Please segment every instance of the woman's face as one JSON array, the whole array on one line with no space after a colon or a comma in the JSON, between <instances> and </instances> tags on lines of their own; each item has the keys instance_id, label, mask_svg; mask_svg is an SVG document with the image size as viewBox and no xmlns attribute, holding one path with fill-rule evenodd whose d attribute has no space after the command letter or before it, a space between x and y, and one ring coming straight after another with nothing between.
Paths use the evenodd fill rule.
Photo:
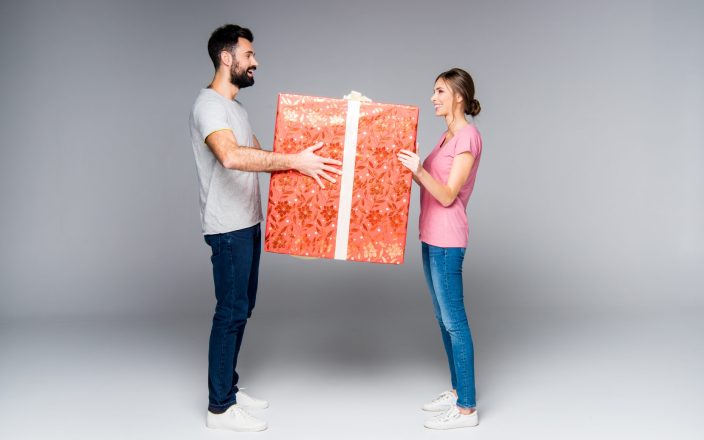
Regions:
<instances>
[{"instance_id":1,"label":"woman's face","mask_svg":"<svg viewBox=\"0 0 704 440\"><path fill-rule=\"evenodd\" d=\"M444 79L441 78L436 81L434 88L434 92L431 99L435 109L435 115L438 116L452 115L453 111L454 95L452 91L446 83Z\"/></svg>"}]
</instances>

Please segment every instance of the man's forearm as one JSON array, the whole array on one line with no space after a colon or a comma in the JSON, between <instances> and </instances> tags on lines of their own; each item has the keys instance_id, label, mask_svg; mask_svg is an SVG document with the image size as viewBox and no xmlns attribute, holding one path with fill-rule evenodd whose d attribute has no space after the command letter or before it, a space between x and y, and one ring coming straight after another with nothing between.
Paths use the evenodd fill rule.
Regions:
<instances>
[{"instance_id":1,"label":"man's forearm","mask_svg":"<svg viewBox=\"0 0 704 440\"><path fill-rule=\"evenodd\" d=\"M240 147L236 147L229 152L226 161L222 164L226 168L244 171L259 172L265 172L285 170L295 168L295 155L272 152L254 148Z\"/></svg>"}]
</instances>

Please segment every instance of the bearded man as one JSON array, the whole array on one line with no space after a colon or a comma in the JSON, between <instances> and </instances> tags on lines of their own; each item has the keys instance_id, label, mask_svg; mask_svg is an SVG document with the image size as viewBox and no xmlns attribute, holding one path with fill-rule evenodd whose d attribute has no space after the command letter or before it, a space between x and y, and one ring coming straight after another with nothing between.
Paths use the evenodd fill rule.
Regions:
<instances>
[{"instance_id":1,"label":"bearded man","mask_svg":"<svg viewBox=\"0 0 704 440\"><path fill-rule=\"evenodd\" d=\"M214 30L208 42L208 51L215 69L213 80L207 88L201 90L193 106L189 123L200 188L199 194L202 231L205 241L210 246L216 301L209 342L208 373L209 401L206 425L211 428L239 431L260 431L266 429L267 423L247 413L247 409L262 409L269 406L267 401L251 397L238 388L237 362L245 327L255 305L261 248L261 201L257 173L293 169L311 177L322 187L324 179L335 182L331 174L341 174L339 161L318 156L314 152L323 146L319 143L295 154L282 154L263 150L250 125L247 112L236 98L240 90L254 84L254 73L258 66L253 46L253 34L249 29L229 24Z\"/></svg>"}]
</instances>

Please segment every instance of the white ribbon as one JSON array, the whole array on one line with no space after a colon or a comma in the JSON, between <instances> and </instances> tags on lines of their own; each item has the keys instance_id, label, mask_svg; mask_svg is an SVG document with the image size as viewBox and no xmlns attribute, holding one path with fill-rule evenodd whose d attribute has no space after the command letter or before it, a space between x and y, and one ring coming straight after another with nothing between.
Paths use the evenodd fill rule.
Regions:
<instances>
[{"instance_id":1,"label":"white ribbon","mask_svg":"<svg viewBox=\"0 0 704 440\"><path fill-rule=\"evenodd\" d=\"M343 154L343 161L337 223L337 229L334 258L340 260L346 260L348 247L354 177L360 110L361 100L356 96L348 98L345 138Z\"/></svg>"},{"instance_id":2,"label":"white ribbon","mask_svg":"<svg viewBox=\"0 0 704 440\"><path fill-rule=\"evenodd\" d=\"M354 100L364 102L372 102L371 99L363 95L359 92L355 91L351 91L349 95L344 95L343 99L350 100Z\"/></svg>"}]
</instances>

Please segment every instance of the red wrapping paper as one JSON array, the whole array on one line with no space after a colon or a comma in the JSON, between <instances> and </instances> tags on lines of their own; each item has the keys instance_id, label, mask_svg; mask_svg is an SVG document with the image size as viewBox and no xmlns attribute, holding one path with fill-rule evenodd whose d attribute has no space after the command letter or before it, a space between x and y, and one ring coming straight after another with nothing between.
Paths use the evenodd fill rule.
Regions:
<instances>
[{"instance_id":1,"label":"red wrapping paper","mask_svg":"<svg viewBox=\"0 0 704 440\"><path fill-rule=\"evenodd\" d=\"M418 107L370 102L361 102L360 107L349 230L345 260L393 264L403 264L407 229L412 174L396 159L399 149L415 151L418 115ZM321 189L314 179L292 170L272 173L270 183L265 239L265 251L308 257L335 258L341 176L335 175L336 183L323 180L326 189ZM295 153L319 142L325 143L316 153L322 156L343 161L348 104L347 100L285 94L279 95L273 150L277 152Z\"/></svg>"}]
</instances>

